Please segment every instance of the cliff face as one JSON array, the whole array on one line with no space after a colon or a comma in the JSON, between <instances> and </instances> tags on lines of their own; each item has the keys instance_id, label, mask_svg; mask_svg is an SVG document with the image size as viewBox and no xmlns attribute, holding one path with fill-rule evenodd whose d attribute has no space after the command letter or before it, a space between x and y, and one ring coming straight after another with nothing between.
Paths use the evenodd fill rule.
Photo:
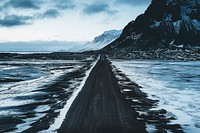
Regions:
<instances>
[{"instance_id":1,"label":"cliff face","mask_svg":"<svg viewBox=\"0 0 200 133\"><path fill-rule=\"evenodd\" d=\"M104 48L104 50L150 50L160 48L167 48L172 46L175 47L186 47L193 48L200 47L200 0L153 0L152 2L145 12L145 13L138 16L135 21L131 21L124 29L120 37L112 43Z\"/></svg>"}]
</instances>

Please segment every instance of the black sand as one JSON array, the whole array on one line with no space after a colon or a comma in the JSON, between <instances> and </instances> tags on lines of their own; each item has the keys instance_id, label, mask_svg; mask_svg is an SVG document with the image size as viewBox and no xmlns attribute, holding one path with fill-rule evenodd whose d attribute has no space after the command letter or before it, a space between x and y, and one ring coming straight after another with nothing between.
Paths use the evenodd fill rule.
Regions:
<instances>
[{"instance_id":1,"label":"black sand","mask_svg":"<svg viewBox=\"0 0 200 133\"><path fill-rule=\"evenodd\" d=\"M76 133L134 133L132 132L141 133L145 132L145 123L137 120L137 114L129 105L120 91L117 81L112 71L109 63L105 57L101 57L101 58L91 72L82 90L76 98L69 110L63 123L61 127L57 132Z\"/></svg>"},{"instance_id":2,"label":"black sand","mask_svg":"<svg viewBox=\"0 0 200 133\"><path fill-rule=\"evenodd\" d=\"M152 125L155 127L153 132L164 133L169 131L175 133L183 133L181 126L177 124L170 124L171 120L177 119L173 115L169 116L167 111L162 109L160 110L149 110L157 105L159 101L148 99L147 94L140 91L140 86L132 81L114 66L103 56L101 58L91 72L84 86L70 108L62 125L58 132L65 133L131 133L144 133L146 128L145 125ZM15 97L15 100L25 100L32 99L36 101L34 103L17 106L8 107L4 108L0 107L0 110L16 110L22 113L21 115L8 115L0 117L0 132L6 132L15 130L17 125L24 123L23 119L34 118L38 112L33 111L40 105L48 105L51 109L41 113L46 115L31 124L29 129L22 132L27 133L36 132L48 129L60 112L55 111L61 109L62 109L73 92L79 84L73 85L73 87L68 90L70 85L75 81L79 82L85 75L85 71L91 67L91 63L95 60L82 60L78 58L88 58L92 55L85 55L86 57L78 55L70 55L69 58L63 58L69 54L64 54L62 59L74 59L79 60L83 63L81 68L72 72L63 75L45 85L40 87L35 91L40 93L30 96L23 96ZM73 64L65 64L53 65L53 68L60 70L62 65L65 67L61 69L69 69ZM44 55L41 57L49 55L49 56L41 59L55 59L54 56L58 53ZM20 55L24 59L31 58L35 59L36 54L32 55ZM44 67L51 68L52 64ZM12 55L9 59L15 59ZM21 66L26 64L17 64ZM58 58L63 54L59 54ZM0 82L5 82L5 79ZM37 67L43 67L42 65Z\"/></svg>"}]
</instances>

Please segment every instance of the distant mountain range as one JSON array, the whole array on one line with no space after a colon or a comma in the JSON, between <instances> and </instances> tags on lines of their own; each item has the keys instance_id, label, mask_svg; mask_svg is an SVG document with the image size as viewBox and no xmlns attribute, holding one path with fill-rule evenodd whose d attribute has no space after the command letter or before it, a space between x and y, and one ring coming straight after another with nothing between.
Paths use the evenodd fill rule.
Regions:
<instances>
[{"instance_id":1,"label":"distant mountain range","mask_svg":"<svg viewBox=\"0 0 200 133\"><path fill-rule=\"evenodd\" d=\"M132 51L137 50L151 50L161 48L175 47L190 48L200 48L200 0L152 0L152 2L148 8L145 13L138 16L135 21L131 21L124 29L120 37L113 42L107 46L102 49L104 50L128 50Z\"/></svg>"},{"instance_id":2,"label":"distant mountain range","mask_svg":"<svg viewBox=\"0 0 200 133\"><path fill-rule=\"evenodd\" d=\"M64 41L33 41L25 42L21 41L23 42L0 42L0 52L53 52L58 51L56 52L63 51L61 52L65 51L67 52L70 48L75 46L79 46L85 43L86 42L80 42Z\"/></svg>"},{"instance_id":3,"label":"distant mountain range","mask_svg":"<svg viewBox=\"0 0 200 133\"><path fill-rule=\"evenodd\" d=\"M91 51L99 50L111 43L115 40L121 35L122 31L123 30L108 30L110 31L106 31L102 34L94 38L95 39L91 42L88 42L81 46L76 46L70 49L69 51L76 52Z\"/></svg>"},{"instance_id":4,"label":"distant mountain range","mask_svg":"<svg viewBox=\"0 0 200 133\"><path fill-rule=\"evenodd\" d=\"M108 30L110 31L105 31L103 34L96 37L94 39L92 42L79 42L61 41L41 41L19 42L0 42L0 52L77 52L92 51L99 50L106 46L115 40L121 35L122 31L123 30Z\"/></svg>"}]
</instances>

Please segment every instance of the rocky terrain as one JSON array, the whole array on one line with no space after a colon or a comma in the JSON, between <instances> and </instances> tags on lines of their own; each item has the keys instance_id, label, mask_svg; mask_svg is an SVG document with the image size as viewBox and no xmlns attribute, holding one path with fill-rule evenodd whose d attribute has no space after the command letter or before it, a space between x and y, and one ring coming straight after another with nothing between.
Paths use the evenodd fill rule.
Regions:
<instances>
[{"instance_id":1,"label":"rocky terrain","mask_svg":"<svg viewBox=\"0 0 200 133\"><path fill-rule=\"evenodd\" d=\"M200 60L200 54L199 50L195 50L179 49L155 49L157 50L141 51L133 51L125 52L127 51L111 52L106 52L107 55L109 55L109 57L119 59L139 59L156 60L182 60L193 61Z\"/></svg>"},{"instance_id":2,"label":"rocky terrain","mask_svg":"<svg viewBox=\"0 0 200 133\"><path fill-rule=\"evenodd\" d=\"M200 48L200 14L200 0L153 0L149 7L147 9L144 14L139 15L136 20L132 21L124 28L122 33L120 37L110 44L102 49L105 51L136 51L134 50L141 51L148 51L147 53L152 50L162 49L166 51L161 54L169 53L165 49L177 48L192 49L196 49Z\"/></svg>"}]
</instances>

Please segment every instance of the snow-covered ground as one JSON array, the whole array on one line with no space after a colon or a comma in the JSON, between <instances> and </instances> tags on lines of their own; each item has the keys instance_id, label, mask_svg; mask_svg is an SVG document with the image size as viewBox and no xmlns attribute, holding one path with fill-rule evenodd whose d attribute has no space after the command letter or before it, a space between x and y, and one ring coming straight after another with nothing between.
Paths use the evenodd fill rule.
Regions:
<instances>
[{"instance_id":1,"label":"snow-covered ground","mask_svg":"<svg viewBox=\"0 0 200 133\"><path fill-rule=\"evenodd\" d=\"M200 84L200 62L185 62L163 61L143 61L117 60L113 60L112 63L119 69L124 73L133 81L142 86L141 90L148 94L149 98L159 100L159 104L156 108L152 108L152 110L164 109L168 111L168 115L175 116L176 120L171 121L171 123L176 124L181 124L186 133L199 133L200 131Z\"/></svg>"},{"instance_id":2,"label":"snow-covered ground","mask_svg":"<svg viewBox=\"0 0 200 133\"><path fill-rule=\"evenodd\" d=\"M91 66L95 59L91 57L84 60L27 60L5 61L0 61L0 132L8 131L12 133L17 132L22 132L31 128L32 128L33 124L37 124L37 121L43 122L49 126L58 114L63 114L62 109L66 103L67 99L71 96L74 90L84 82L85 78L88 74L86 72ZM49 121L44 122L47 117ZM58 81L59 85L54 86ZM42 131L43 130L49 127L43 127ZM40 130L36 125L36 129L40 131ZM76 73L80 73L80 75L76 75ZM15 128L15 130L12 129Z\"/></svg>"}]
</instances>

